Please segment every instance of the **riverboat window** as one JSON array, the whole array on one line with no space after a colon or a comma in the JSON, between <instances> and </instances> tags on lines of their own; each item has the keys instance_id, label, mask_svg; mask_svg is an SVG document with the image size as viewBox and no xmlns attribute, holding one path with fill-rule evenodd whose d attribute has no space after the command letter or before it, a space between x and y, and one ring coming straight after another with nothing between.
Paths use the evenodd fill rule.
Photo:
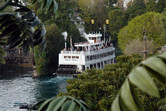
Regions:
<instances>
[{"instance_id":1,"label":"riverboat window","mask_svg":"<svg viewBox=\"0 0 166 111\"><path fill-rule=\"evenodd\" d=\"M79 56L76 56L77 59L79 59Z\"/></svg>"},{"instance_id":2,"label":"riverboat window","mask_svg":"<svg viewBox=\"0 0 166 111\"><path fill-rule=\"evenodd\" d=\"M79 56L72 56L72 59L79 59Z\"/></svg>"},{"instance_id":3,"label":"riverboat window","mask_svg":"<svg viewBox=\"0 0 166 111\"><path fill-rule=\"evenodd\" d=\"M65 59L68 59L69 58L70 60L71 56L64 56Z\"/></svg>"}]
</instances>

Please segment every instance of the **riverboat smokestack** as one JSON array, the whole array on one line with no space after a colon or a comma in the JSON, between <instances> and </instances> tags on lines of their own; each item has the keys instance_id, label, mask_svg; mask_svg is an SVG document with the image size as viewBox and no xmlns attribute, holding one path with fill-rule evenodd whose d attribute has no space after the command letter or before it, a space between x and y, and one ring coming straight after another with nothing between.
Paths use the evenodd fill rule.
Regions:
<instances>
[{"instance_id":1,"label":"riverboat smokestack","mask_svg":"<svg viewBox=\"0 0 166 111\"><path fill-rule=\"evenodd\" d=\"M62 36L64 36L65 44L65 50L67 50L67 46L66 42L68 34L66 31L62 33Z\"/></svg>"}]
</instances>

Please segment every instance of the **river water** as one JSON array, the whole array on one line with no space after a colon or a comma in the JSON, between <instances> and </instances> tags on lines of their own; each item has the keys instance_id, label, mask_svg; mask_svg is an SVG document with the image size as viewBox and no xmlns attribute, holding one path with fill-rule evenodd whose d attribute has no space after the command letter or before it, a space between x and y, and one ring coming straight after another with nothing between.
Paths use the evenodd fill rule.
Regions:
<instances>
[{"instance_id":1,"label":"river water","mask_svg":"<svg viewBox=\"0 0 166 111\"><path fill-rule=\"evenodd\" d=\"M66 77L59 77L49 76L38 78L33 79L31 76L32 74L32 68L28 68L12 67L1 67L0 70L0 111L27 111L25 110L20 110L19 107L20 103L22 103L35 104L35 103L40 101L57 95L59 91L65 92L67 83L66 80L72 78Z\"/></svg>"}]
</instances>

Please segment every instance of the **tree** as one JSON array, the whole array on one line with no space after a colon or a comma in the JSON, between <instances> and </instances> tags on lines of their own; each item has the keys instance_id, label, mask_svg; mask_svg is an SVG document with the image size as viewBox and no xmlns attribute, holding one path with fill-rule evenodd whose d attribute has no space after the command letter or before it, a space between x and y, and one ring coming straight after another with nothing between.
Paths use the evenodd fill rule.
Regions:
<instances>
[{"instance_id":1,"label":"tree","mask_svg":"<svg viewBox=\"0 0 166 111\"><path fill-rule=\"evenodd\" d=\"M125 10L125 17L127 21L129 21L133 19L135 17L139 15L141 15L145 13L145 7L144 0L135 0L131 3L133 4L129 7L128 8L126 12Z\"/></svg>"},{"instance_id":2,"label":"tree","mask_svg":"<svg viewBox=\"0 0 166 111\"><path fill-rule=\"evenodd\" d=\"M159 95L159 92L158 88L159 86L159 82L162 84L166 84L166 66L165 62L166 58L166 53L153 57L149 58L146 60L142 62L132 70L126 79L121 88L112 105L111 109L114 111L129 110L135 111L139 110L142 111L145 109L139 101L137 93L139 89L151 96L160 98L159 97L161 96L160 100L161 99L163 99L163 103L165 100L165 95L164 93L160 93L163 95ZM159 110L164 109L162 110L166 109L163 107L159 107ZM165 91L166 90L162 91L165 92ZM157 110L156 108L155 110Z\"/></svg>"},{"instance_id":3,"label":"tree","mask_svg":"<svg viewBox=\"0 0 166 111\"><path fill-rule=\"evenodd\" d=\"M136 17L128 23L128 25L121 29L118 35L118 39L119 45L123 52L125 48L129 42L136 38L141 38L139 39L143 38L143 29L145 29L146 34L147 38L151 39L156 43L160 44L161 43L161 39L160 36L162 28L159 26L162 24L161 19L163 16L164 15L157 13L153 12L149 12L140 16Z\"/></svg>"},{"instance_id":4,"label":"tree","mask_svg":"<svg viewBox=\"0 0 166 111\"><path fill-rule=\"evenodd\" d=\"M117 7L121 9L123 11L125 11L125 1L123 0L117 0Z\"/></svg>"},{"instance_id":5,"label":"tree","mask_svg":"<svg viewBox=\"0 0 166 111\"><path fill-rule=\"evenodd\" d=\"M165 16L163 18L162 16L161 22L162 20L161 28L162 26L161 37L161 45L165 45L166 43L166 38L165 40L166 36L166 9L165 9L162 14Z\"/></svg>"},{"instance_id":6,"label":"tree","mask_svg":"<svg viewBox=\"0 0 166 111\"><path fill-rule=\"evenodd\" d=\"M2 5L1 4L0 10L3 10L9 6L12 6L17 7L16 12L23 12L19 14L21 15L19 16L14 14L4 13L0 15L0 37L2 38L7 37L7 42L9 46L9 48L12 48L18 46L23 47L25 53L26 52L30 49L28 48L32 48L37 45L42 44L45 46L44 43L44 36L46 32L45 28L44 27L40 22L40 21L37 16L33 13L33 11L23 5L22 6L22 2L18 0L5 0ZM53 3L54 7L54 11L58 10L57 9L57 4L55 0L48 0L48 2L43 5L46 9L48 11L53 8L50 8L50 7ZM1 47L0 52L0 62L4 64L4 60L2 56L4 56L5 55L3 50ZM35 29L35 31L32 30L32 27L36 28ZM0 44L1 46L4 42L3 43L1 39L1 44ZM36 0L35 1L32 2L36 2ZM39 2L41 2L40 0Z\"/></svg>"},{"instance_id":7,"label":"tree","mask_svg":"<svg viewBox=\"0 0 166 111\"><path fill-rule=\"evenodd\" d=\"M58 55L60 51L61 50L62 50L64 46L63 43L64 45L64 40L59 29L58 28L55 23L50 25L45 26L47 31L46 37L46 41L45 39L47 46L46 44L45 52L44 50L41 54L40 47L36 47L34 52L35 54L35 60L37 71L39 75L44 75L49 74L56 71L56 67L58 67Z\"/></svg>"},{"instance_id":8,"label":"tree","mask_svg":"<svg viewBox=\"0 0 166 111\"><path fill-rule=\"evenodd\" d=\"M157 6L157 12L162 13L166 7L166 1L164 0L158 0L157 4L156 8Z\"/></svg>"},{"instance_id":9,"label":"tree","mask_svg":"<svg viewBox=\"0 0 166 111\"><path fill-rule=\"evenodd\" d=\"M114 96L108 94L108 96L105 91L112 92L114 95L116 92L115 88L113 85L114 82L110 80L110 75L106 77L102 76L109 73L110 70L115 69L113 68L117 69L116 65L115 64L112 68L110 67L109 66L109 70L104 69L102 75L101 75L99 70L94 70L88 71L91 76L88 76L88 74L84 74L78 75L78 79L70 80L70 87L67 89L71 88L69 95L73 95L75 97L79 98L83 98L92 111L95 110L108 110L117 111L131 110L134 111L155 110L165 110L165 104L166 100L165 95L165 86L161 88L162 87L161 86L166 84L166 66L165 62L166 58L166 53L153 57L146 59L148 60L143 61L136 66L130 73L127 77L123 84L120 84L121 87L118 94L114 100L111 109L108 107L105 109L105 105L107 105L111 103L112 102L105 99L115 98L114 97ZM52 98L45 101L44 102L40 102L36 104L37 108L40 108L41 111L43 111L47 108L48 111L53 111L52 107L53 108L55 108L62 109L65 105L68 109L70 107L76 108L70 103L76 102L80 102L76 100L74 101L70 101L67 106L65 101L69 97L63 96L61 96L57 98ZM98 96L95 94L100 94L106 96L99 104L99 105L104 106L104 107L96 108L97 109L92 109L91 105L88 105L88 102L94 103L96 98L100 98L102 96ZM142 105L139 100L144 98L146 97L142 95L144 94L139 92L142 91L153 97L159 97L159 91L158 86L162 92L160 92L160 96L161 96L160 100L155 98L146 98L147 99L146 104ZM124 65L121 60L125 61L124 62L135 63L136 61L131 60L130 62L128 61L128 57L123 56L125 57L120 58L121 63L119 63ZM117 80L120 80L121 76L113 76L115 82ZM153 105L146 105L153 102L151 101L154 101L155 107L153 108L152 109ZM92 92L96 89L100 89L101 86L103 90L95 90L95 93L91 93ZM118 69L118 74L123 72L121 71L123 70ZM92 83L90 85L88 81L90 80L93 79ZM112 86L107 85L110 81L111 82ZM88 87L89 88L88 92L86 92ZM88 110L85 107L84 111ZM119 85L119 84L115 83L114 85ZM100 81L100 85L96 85L99 83ZM158 84L159 81L162 84ZM85 83L89 84L87 85L83 84ZM87 96L89 98L87 98L83 96ZM70 99L74 99L72 98L69 96ZM119 77L119 79L118 78L114 77ZM108 83L105 82L108 81ZM112 89L113 91L110 90ZM89 95L90 92L91 94ZM97 107L98 103L96 106Z\"/></svg>"},{"instance_id":10,"label":"tree","mask_svg":"<svg viewBox=\"0 0 166 111\"><path fill-rule=\"evenodd\" d=\"M45 11L41 9L43 8L37 8L42 6L42 4L37 3L33 5L30 5L29 7L34 10L35 13L40 17L42 22L45 24L47 32L46 37L46 42L47 44L46 49L46 53L45 51L44 55L40 54L37 53L40 48L37 48L35 52L35 55L39 55L36 58L36 64L37 70L40 75L46 74L50 74L53 72L55 72L58 66L58 55L63 48L64 46L64 40L61 34L63 31L67 31L69 36L68 35L67 42L67 46L69 49L70 45L70 38L72 38L74 44L84 40L81 36L80 38L80 34L74 23L70 20L74 18L73 16L75 12L77 9L77 2L74 0L66 0L68 1L60 0L62 1L57 1L59 7L57 13L56 11L56 16L51 12L45 13ZM41 59L42 59L42 61L38 60ZM42 64L42 65L40 64L41 62Z\"/></svg>"},{"instance_id":11,"label":"tree","mask_svg":"<svg viewBox=\"0 0 166 111\"><path fill-rule=\"evenodd\" d=\"M134 66L139 63L142 59L138 55L135 55L131 56L121 56L117 58L118 63L113 64L105 66L106 67L102 70L99 69L95 70L94 68L90 70L87 70L85 73L78 75L78 78L75 78L71 80L67 80L67 81L69 84L69 86L67 86L67 93L61 93L58 95L67 95L75 97L75 98L83 100L87 105L90 109L92 111L99 111L103 110L108 111L110 110L111 104L114 98L127 75Z\"/></svg>"},{"instance_id":12,"label":"tree","mask_svg":"<svg viewBox=\"0 0 166 111\"><path fill-rule=\"evenodd\" d=\"M108 18L110 22L109 25L109 29L111 37L111 43L112 41L115 46L117 42L117 36L119 32L119 31L125 24L123 20L124 19L123 12L119 9L113 9L115 10L110 10L108 14Z\"/></svg>"},{"instance_id":13,"label":"tree","mask_svg":"<svg viewBox=\"0 0 166 111\"><path fill-rule=\"evenodd\" d=\"M140 38L135 38L137 39L134 39L127 44L124 50L124 53L125 55L138 54L143 57L143 55L142 51L144 51L144 43L145 45L144 40L140 40ZM148 52L148 53L152 54L156 51L159 46L158 46L155 44L154 44L153 40L148 40L147 39L146 44L147 42L146 49Z\"/></svg>"},{"instance_id":14,"label":"tree","mask_svg":"<svg viewBox=\"0 0 166 111\"><path fill-rule=\"evenodd\" d=\"M156 0L149 0L146 4L146 12L152 12L153 11L157 12L158 7L157 6Z\"/></svg>"},{"instance_id":15,"label":"tree","mask_svg":"<svg viewBox=\"0 0 166 111\"><path fill-rule=\"evenodd\" d=\"M105 21L107 18L107 14L109 9L113 9L114 8L113 4L114 4L118 1L116 0L94 0L96 1L92 0L79 0L78 3L81 10L80 14L82 19L84 20L85 24L85 28L87 32L91 31L91 19L94 19L95 21L95 27L102 27L105 22Z\"/></svg>"}]
</instances>

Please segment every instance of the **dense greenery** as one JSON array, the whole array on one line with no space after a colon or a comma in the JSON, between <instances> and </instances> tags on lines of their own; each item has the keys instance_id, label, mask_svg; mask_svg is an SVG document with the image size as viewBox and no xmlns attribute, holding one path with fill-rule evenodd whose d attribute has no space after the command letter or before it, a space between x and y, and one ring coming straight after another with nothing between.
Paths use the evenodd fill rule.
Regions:
<instances>
[{"instance_id":1,"label":"dense greenery","mask_svg":"<svg viewBox=\"0 0 166 111\"><path fill-rule=\"evenodd\" d=\"M36 46L40 44L43 48L44 50L45 44L45 37L46 31L43 24L42 25L40 21L33 11L25 6L24 6L22 2L18 0L4 0L6 1L1 1L0 10L1 11L3 11L4 12L0 14L0 41L1 39L0 45L5 45L5 39L7 42L6 46L7 44L9 47L9 49L11 49L15 47L22 47L24 52L24 53L28 53L30 49L32 49ZM5 56L5 52L2 47L1 49L0 47L0 63L5 63L3 56ZM5 9L9 6L13 6L15 9L13 10L17 13L6 13ZM50 6L45 7L48 8L52 9L50 7ZM54 7L56 7L55 5Z\"/></svg>"},{"instance_id":2,"label":"dense greenery","mask_svg":"<svg viewBox=\"0 0 166 111\"><path fill-rule=\"evenodd\" d=\"M127 55L136 54L136 53L143 57L144 54L141 52L145 50L144 49L145 42L139 38L135 38L137 39L133 39L132 41L128 42L128 43L125 48L123 52L126 56ZM154 54L159 46L160 45L155 44L153 40L147 39L146 42L147 43L146 46L146 50L148 50L148 54Z\"/></svg>"},{"instance_id":3,"label":"dense greenery","mask_svg":"<svg viewBox=\"0 0 166 111\"><path fill-rule=\"evenodd\" d=\"M162 45L161 42L161 31L165 29L166 28L161 27L162 23L161 19L162 19L166 20L165 19L164 15L157 13L153 12L149 12L147 13L136 17L129 22L128 25L121 29L118 35L119 47L123 50L124 50L127 44L131 41L136 38L138 38L142 39L143 37L143 31L145 28L147 38L149 39L153 39L155 43L157 43L161 45Z\"/></svg>"},{"instance_id":4,"label":"dense greenery","mask_svg":"<svg viewBox=\"0 0 166 111\"><path fill-rule=\"evenodd\" d=\"M36 48L35 51L35 59L37 71L40 75L46 74L50 74L53 72L55 72L58 66L58 55L61 49L62 50L64 47L64 40L62 35L61 34L62 32L67 31L69 36L68 35L67 41L68 49L70 46L70 38L72 38L74 44L75 43L82 41L84 41L84 38L81 38L78 30L74 24L74 23L69 20L71 19L69 15L73 15L74 10L76 10L75 7L72 6L76 4L77 3L73 0L63 1L57 1L59 7L57 12L55 16L52 11L45 13L45 10L42 10L41 4L37 3L32 6L33 5L28 6L33 9L36 14L38 15L41 20L45 25L47 31L46 36L46 45L47 43L46 50L41 54L37 53L40 52L40 47Z\"/></svg>"},{"instance_id":5,"label":"dense greenery","mask_svg":"<svg viewBox=\"0 0 166 111\"><path fill-rule=\"evenodd\" d=\"M43 47L38 46L34 49L35 55L35 59L37 70L40 74L45 74L53 72L56 70L59 51L64 47L64 41L61 35L61 32L65 31L69 32L68 43L69 45L69 38L72 37L74 42L78 42L81 40L77 27L70 21L74 14L79 14L85 23L86 32L92 31L90 20L95 18L95 26L98 27L93 30L99 31L99 27L102 29L106 19L110 19L110 23L108 29L112 38L111 41L115 43L119 40L119 47L123 50L125 50L128 43L131 42L137 38L142 38L143 29L145 29L148 39L151 39L160 46L166 44L165 36L166 34L166 10L163 9L166 7L166 0L158 0L158 3L154 0L148 0L145 4L144 0L135 0L127 4L127 8L123 6L124 0L118 0L118 5L116 4L117 0L95 0L69 0L65 1L57 0L49 0L45 1L35 0L31 1L36 5L31 5L27 8L18 0L5 0L5 4L0 6L0 10L5 9L8 5L12 5L18 7L17 12L23 12L21 18L13 14L4 14L0 15L0 45L9 44L10 48L18 46L22 46L26 49L32 48L36 45L44 43L45 27L39 23L41 22L30 9L32 9L46 26L47 31L46 40L47 45L45 51L41 53L40 50ZM97 69L91 69L81 74L76 78L68 81L69 85L67 88L68 93L61 93L58 95L69 95L85 101L86 103L92 111L109 110L111 109L111 104L116 96L115 102L113 103L112 110L121 110L119 109L131 110L142 109L142 107L137 104L139 99L143 104L144 110L157 110L159 106L165 104L165 85L164 87L156 81L158 80L165 84L166 79L165 72L165 55L161 55L153 58L148 59L140 64L129 74L132 68L142 60L140 56L136 55L126 56L117 57L118 63L106 66L103 70ZM79 103L76 99L69 97L72 101L68 101L68 96L58 97L63 100L52 98L44 104L49 107L48 102L53 104L58 102L58 108L61 108L61 104L64 108L72 106L71 108L78 108L79 106L74 107L75 102ZM138 90L138 100L136 99L135 92L135 85L139 88L150 95L157 97L159 96L158 90L152 79L157 78L155 81L161 92L161 99L152 98ZM0 62L5 63L3 58L6 54L2 48L0 48ZM54 14L57 9L57 2L59 5L59 9L55 16ZM8 39L8 42L2 38L7 35ZM33 32L30 28L36 26ZM57 106L51 105L51 108L57 108ZM43 104L41 108L46 108ZM16 25L16 29L12 28ZM28 53L28 50L24 51ZM155 76L152 78L149 76ZM125 84L121 84L125 81ZM54 11L51 10L52 7ZM80 103L80 105L84 103Z\"/></svg>"},{"instance_id":6,"label":"dense greenery","mask_svg":"<svg viewBox=\"0 0 166 111\"><path fill-rule=\"evenodd\" d=\"M151 57L144 61L143 61L132 70L129 75L125 75L133 66L141 60L138 55L128 56L122 56L118 58L119 63L108 66L102 70L96 70L92 69L87 71L84 74L78 75L78 79L68 80L69 85L67 88L68 92L59 94L60 97L54 98L49 99L43 102L40 102L35 105L43 111L47 108L48 111L53 111L52 107L53 108L57 109L57 108L62 110L65 105L67 109L68 108L75 108L75 104L80 101L77 100L73 101L66 101L67 97L61 95L71 95L77 98L86 102L89 107L91 111L102 111L100 110L108 111L112 110L113 111L121 111L126 110L139 111L137 110L144 111L165 110L165 104L166 100L165 95L166 73L165 75L166 70L166 66L165 62L166 58L166 53L153 57ZM78 105L85 105L82 103ZM88 109L81 109L86 111ZM152 98L157 96L158 98ZM142 91L146 93L142 93ZM117 92L119 92L118 94L117 96ZM147 93L148 95L144 94ZM65 103L68 102L68 106L67 103ZM111 106L112 103L112 108ZM159 93L160 90L160 94Z\"/></svg>"},{"instance_id":7,"label":"dense greenery","mask_svg":"<svg viewBox=\"0 0 166 111\"><path fill-rule=\"evenodd\" d=\"M37 71L38 73L44 75L42 74L47 74L55 71L55 69L58 65L57 61L58 59L58 54L63 47L64 41L63 36L62 38L61 33L60 31L56 25L57 24L50 24L52 25L46 26L47 33L46 36L46 43L47 45L45 51L44 50L41 54L40 48L42 47L36 47L34 51L35 55L35 61L37 69Z\"/></svg>"},{"instance_id":8,"label":"dense greenery","mask_svg":"<svg viewBox=\"0 0 166 111\"><path fill-rule=\"evenodd\" d=\"M31 108L33 110L37 109L39 111L89 111L89 109L85 103L83 101L79 100L76 99L70 96L59 96L61 97L56 97L58 98L54 97L49 99L45 101L40 102Z\"/></svg>"},{"instance_id":9,"label":"dense greenery","mask_svg":"<svg viewBox=\"0 0 166 111\"><path fill-rule=\"evenodd\" d=\"M141 100L142 102L142 97L137 97L141 95L138 95L139 89L151 96L160 98L161 99L165 99L165 95L164 92L166 91L165 88L164 84L166 84L166 66L165 62L166 58L166 53L153 57L146 59L148 60L143 61L137 66L132 70L126 79L121 88L112 105L112 111L129 110L135 111L139 110L142 111L145 109L150 111L159 109L160 104L154 104L155 102L157 103L158 101L158 99L153 98L155 99L149 98L145 101L147 102L147 100L149 104L148 106L146 102L143 107L143 105L138 101ZM159 91L156 85L160 88L161 93L159 95ZM165 109L164 107L160 109ZM163 88L160 87L163 85ZM150 100L152 99L153 101ZM159 83L160 81L160 85Z\"/></svg>"},{"instance_id":10,"label":"dense greenery","mask_svg":"<svg viewBox=\"0 0 166 111\"><path fill-rule=\"evenodd\" d=\"M94 69L88 70L86 72L79 75L77 76L79 77L71 80L67 80L67 81L69 84L67 87L67 93L61 93L58 95L69 95L82 100L87 104L91 111L96 111L107 110L109 111L111 107L111 104L119 90L119 89L127 76L131 69L142 60L140 56L136 55L132 55L134 56L121 56L117 58L118 63L117 63L110 65L106 65L106 67L102 70L99 69L97 70Z\"/></svg>"}]
</instances>

